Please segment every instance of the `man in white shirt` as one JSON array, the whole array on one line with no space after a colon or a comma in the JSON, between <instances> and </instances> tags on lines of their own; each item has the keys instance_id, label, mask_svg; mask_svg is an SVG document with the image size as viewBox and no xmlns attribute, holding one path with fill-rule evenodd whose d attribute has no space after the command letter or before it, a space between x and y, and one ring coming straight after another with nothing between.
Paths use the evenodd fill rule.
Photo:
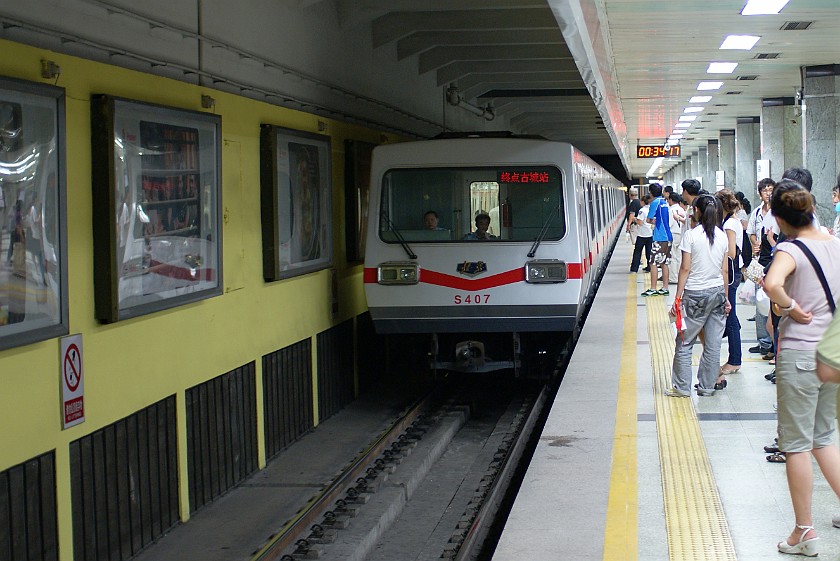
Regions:
<instances>
[{"instance_id":1,"label":"man in white shirt","mask_svg":"<svg viewBox=\"0 0 840 561\"><path fill-rule=\"evenodd\" d=\"M669 211L670 218L669 223L673 238L673 247L679 248L683 226L686 220L686 214L680 205L682 199L680 195L672 192L668 197ZM681 251L672 252L671 260L668 265L669 271L669 284L677 284L678 274L681 261Z\"/></svg>"}]
</instances>

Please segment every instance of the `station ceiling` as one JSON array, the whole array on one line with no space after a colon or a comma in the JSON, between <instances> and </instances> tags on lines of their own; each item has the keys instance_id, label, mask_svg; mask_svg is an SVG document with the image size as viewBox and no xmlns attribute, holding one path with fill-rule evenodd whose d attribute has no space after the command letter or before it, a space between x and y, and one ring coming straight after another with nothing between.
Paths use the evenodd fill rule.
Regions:
<instances>
[{"instance_id":1,"label":"station ceiling","mask_svg":"<svg viewBox=\"0 0 840 561\"><path fill-rule=\"evenodd\" d=\"M747 0L683 0L672 2L640 0L427 0L337 0L346 10L370 17L374 47L396 41L398 57L418 57L418 73L435 72L439 85L456 84L463 97L478 106L492 105L498 116L507 116L514 131L572 142L589 154L619 154L633 177L644 176L652 160L635 158L636 145L664 144L687 107L700 107L681 141L684 157L719 136L720 130L734 129L738 117L759 117L763 98L794 98L801 93L801 67L840 63L840 2L833 0L791 0L778 15L740 15ZM731 34L760 36L752 50L720 50L724 37ZM731 74L706 73L711 62L738 63ZM721 81L720 89L709 91L697 91L700 81ZM610 107L592 100L608 98L612 92L618 101ZM711 95L707 103L688 103L694 95ZM680 160L665 160L660 171L666 171ZM604 56L598 59L598 42L603 42Z\"/></svg>"},{"instance_id":2,"label":"station ceiling","mask_svg":"<svg viewBox=\"0 0 840 561\"><path fill-rule=\"evenodd\" d=\"M763 98L795 98L802 88L801 67L840 63L840 0L790 0L778 15L741 16L746 0L294 0L212 0L131 2L127 0L30 0L26 3L0 2L0 37L205 85L295 108L421 137L430 137L450 125L461 130L476 122L475 130L509 130L573 143L592 156L619 156L631 178L646 175L652 160L635 158L636 146L663 144L688 107L698 108L682 137L683 158L736 125L737 118L760 116ZM452 86L450 99L463 100L462 108L493 111L494 120L453 118L453 123L441 122L441 94ZM723 40L729 34L748 34L760 37L752 50L720 50ZM738 63L731 74L707 74L711 62ZM721 88L707 92L696 91L700 81L721 81ZM712 96L707 103L688 103L698 93ZM664 160L660 174L679 162Z\"/></svg>"}]
</instances>

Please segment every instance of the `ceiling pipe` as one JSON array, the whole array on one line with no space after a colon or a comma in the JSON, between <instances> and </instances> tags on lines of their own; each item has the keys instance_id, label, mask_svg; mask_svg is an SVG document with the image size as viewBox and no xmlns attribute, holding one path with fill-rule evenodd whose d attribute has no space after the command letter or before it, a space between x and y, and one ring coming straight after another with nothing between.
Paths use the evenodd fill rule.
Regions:
<instances>
[{"instance_id":1,"label":"ceiling pipe","mask_svg":"<svg viewBox=\"0 0 840 561\"><path fill-rule=\"evenodd\" d=\"M488 121L494 120L495 116L495 111L491 104L489 103L483 107L472 104L463 99L463 98L459 91L457 85L449 85L446 91L446 96L447 102L451 105L461 107L479 117L482 117Z\"/></svg>"}]
</instances>

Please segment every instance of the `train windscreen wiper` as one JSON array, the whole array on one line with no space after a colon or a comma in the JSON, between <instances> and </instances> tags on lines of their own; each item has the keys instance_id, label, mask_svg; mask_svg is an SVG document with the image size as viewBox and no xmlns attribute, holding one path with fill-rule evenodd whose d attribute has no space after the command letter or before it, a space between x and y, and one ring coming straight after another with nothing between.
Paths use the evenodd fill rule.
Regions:
<instances>
[{"instance_id":1,"label":"train windscreen wiper","mask_svg":"<svg viewBox=\"0 0 840 561\"><path fill-rule=\"evenodd\" d=\"M546 234L549 226L555 214L559 214L560 209L559 205L556 210L558 212L551 212L547 218L532 246L528 254L526 255L530 258L533 258L538 248Z\"/></svg>"},{"instance_id":2,"label":"train windscreen wiper","mask_svg":"<svg viewBox=\"0 0 840 561\"><path fill-rule=\"evenodd\" d=\"M397 227L393 223L390 219L387 213L383 210L381 213L382 218L385 220L391 230L394 234L397 240L405 251L410 259L416 259L417 255L413 252Z\"/></svg>"}]
</instances>

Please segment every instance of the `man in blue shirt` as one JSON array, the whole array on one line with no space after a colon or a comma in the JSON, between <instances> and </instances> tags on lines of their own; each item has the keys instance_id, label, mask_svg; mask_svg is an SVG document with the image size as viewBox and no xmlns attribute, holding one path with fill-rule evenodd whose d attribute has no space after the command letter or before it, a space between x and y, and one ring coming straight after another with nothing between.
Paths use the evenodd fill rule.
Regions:
<instances>
[{"instance_id":1,"label":"man in blue shirt","mask_svg":"<svg viewBox=\"0 0 840 561\"><path fill-rule=\"evenodd\" d=\"M649 188L649 192L654 198L650 206L647 216L647 222L653 225L653 244L652 249L653 263L650 268L651 279L650 288L641 294L643 296L668 295L669 274L668 265L670 261L672 236L670 228L668 204L662 194L662 187L656 183L652 183ZM656 287L660 270L662 275L662 288L657 291Z\"/></svg>"}]
</instances>

